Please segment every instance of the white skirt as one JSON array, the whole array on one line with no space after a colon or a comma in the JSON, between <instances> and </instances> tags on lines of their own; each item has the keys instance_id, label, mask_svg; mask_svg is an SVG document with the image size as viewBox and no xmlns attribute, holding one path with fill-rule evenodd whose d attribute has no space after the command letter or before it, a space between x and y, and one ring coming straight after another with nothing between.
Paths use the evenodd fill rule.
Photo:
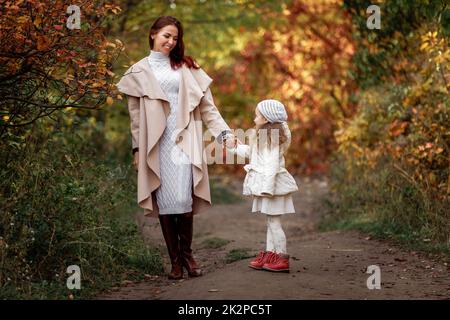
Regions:
<instances>
[{"instance_id":1,"label":"white skirt","mask_svg":"<svg viewBox=\"0 0 450 320\"><path fill-rule=\"evenodd\" d=\"M286 195L269 197L261 196L254 196L252 210L252 212L259 212L270 215L277 215L291 213L295 213L295 211L291 194Z\"/></svg>"}]
</instances>

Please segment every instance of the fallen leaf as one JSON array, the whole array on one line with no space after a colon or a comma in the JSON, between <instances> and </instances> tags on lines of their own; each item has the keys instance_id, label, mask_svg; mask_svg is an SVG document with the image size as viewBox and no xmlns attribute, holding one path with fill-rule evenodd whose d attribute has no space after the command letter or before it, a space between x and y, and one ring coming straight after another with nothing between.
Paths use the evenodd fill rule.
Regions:
<instances>
[{"instance_id":1,"label":"fallen leaf","mask_svg":"<svg viewBox=\"0 0 450 320\"><path fill-rule=\"evenodd\" d=\"M114 101L112 97L108 96L106 100L106 102L108 105L112 105Z\"/></svg>"}]
</instances>

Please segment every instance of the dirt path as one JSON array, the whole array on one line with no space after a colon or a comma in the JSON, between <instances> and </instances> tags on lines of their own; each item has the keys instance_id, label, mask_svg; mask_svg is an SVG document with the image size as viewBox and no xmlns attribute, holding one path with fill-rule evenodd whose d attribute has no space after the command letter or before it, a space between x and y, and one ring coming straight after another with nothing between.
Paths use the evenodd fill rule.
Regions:
<instances>
[{"instance_id":1,"label":"dirt path","mask_svg":"<svg viewBox=\"0 0 450 320\"><path fill-rule=\"evenodd\" d=\"M249 213L252 201L248 199L238 204L228 205L215 205L209 212L196 216L194 225L195 231L193 248L198 261L203 266L205 273L204 277L170 281L163 277L148 277L147 281L139 283L131 283L102 294L98 299L284 299L450 299L450 267L441 263L429 260L416 253L404 251L388 243L372 240L362 233L337 231L322 233L315 231L315 225L320 217L319 197L328 189L325 181L304 179L298 182L302 189L295 195L294 202L297 214L283 216L283 225L288 241L288 251L291 256L291 271L288 275L254 270L247 267L250 258L226 264L227 254L234 249L248 249L249 253L254 255L264 247L266 229L264 216ZM165 251L162 235L156 219L145 219L139 214L137 219L144 236L149 242L159 245ZM381 289L368 290L366 282L369 276L366 272L369 265L378 265L381 271ZM205 242L213 237L231 241L220 248L213 248ZM239 191L240 181L235 181L234 187ZM170 265L166 259L166 270Z\"/></svg>"}]
</instances>

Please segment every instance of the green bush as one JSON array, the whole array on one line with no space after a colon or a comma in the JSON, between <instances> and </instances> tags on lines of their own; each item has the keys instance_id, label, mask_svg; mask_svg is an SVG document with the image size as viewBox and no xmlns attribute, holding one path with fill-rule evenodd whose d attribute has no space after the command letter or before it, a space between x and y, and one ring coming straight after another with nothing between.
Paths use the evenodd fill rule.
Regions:
<instances>
[{"instance_id":1,"label":"green bush","mask_svg":"<svg viewBox=\"0 0 450 320\"><path fill-rule=\"evenodd\" d=\"M392 159L384 158L372 169L354 165L349 171L341 158L336 161L331 172L331 192L326 198L327 212L320 224L320 230L341 229L358 229L381 239L391 239L414 250L421 250L433 253L440 253L449 256L450 250L450 220L449 216L450 208L448 202L434 201L434 195L425 193L415 185L410 183L402 177L392 165Z\"/></svg>"},{"instance_id":2,"label":"green bush","mask_svg":"<svg viewBox=\"0 0 450 320\"><path fill-rule=\"evenodd\" d=\"M163 271L161 257L155 249L147 248L140 236L132 217L133 210L137 210L135 202L136 193L135 173L131 167L99 151L98 145L102 144L101 126L80 121L80 125L69 126L59 129L46 119L34 124L33 128L21 134L24 139L17 139L20 143L3 144L0 150L0 157L5 165L0 168L1 207L0 228L0 298L16 298L23 299L46 298L56 299L67 298L71 293L76 298L85 298L94 295L97 291L129 278L142 278L145 273L159 273ZM81 270L81 290L68 290L66 286L66 268L71 265L78 265Z\"/></svg>"},{"instance_id":3,"label":"green bush","mask_svg":"<svg viewBox=\"0 0 450 320\"><path fill-rule=\"evenodd\" d=\"M448 92L448 63L450 56L445 20L447 5L440 1L389 1L381 3L383 27L375 32L366 27L366 16L361 14L367 7L367 0L344 1L344 6L352 17L356 49L351 70L359 89L352 98L356 105L355 114L340 123L335 137L338 145L331 175L332 195L327 201L331 209L321 227L357 228L381 237L396 239L417 249L421 248L428 251L449 252L450 242L450 187L449 144L450 102Z\"/></svg>"}]
</instances>

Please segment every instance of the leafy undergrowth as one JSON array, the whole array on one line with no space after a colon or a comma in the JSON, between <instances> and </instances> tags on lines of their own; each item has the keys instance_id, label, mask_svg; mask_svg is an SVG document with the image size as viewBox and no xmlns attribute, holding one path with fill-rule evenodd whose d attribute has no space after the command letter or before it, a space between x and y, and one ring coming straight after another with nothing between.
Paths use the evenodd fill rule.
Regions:
<instances>
[{"instance_id":1,"label":"leafy undergrowth","mask_svg":"<svg viewBox=\"0 0 450 320\"><path fill-rule=\"evenodd\" d=\"M347 207L347 214L338 214L339 210L336 205L331 202L329 198L325 198L324 202L328 208L328 212L321 220L318 227L320 231L343 230L357 230L369 235L373 239L388 241L406 250L413 251L419 251L432 258L444 261L450 264L450 247L449 243L437 240L432 237L432 232L419 229L396 220L380 214L381 209L377 212L372 207L372 211L366 210L362 208L351 210Z\"/></svg>"}]
</instances>

